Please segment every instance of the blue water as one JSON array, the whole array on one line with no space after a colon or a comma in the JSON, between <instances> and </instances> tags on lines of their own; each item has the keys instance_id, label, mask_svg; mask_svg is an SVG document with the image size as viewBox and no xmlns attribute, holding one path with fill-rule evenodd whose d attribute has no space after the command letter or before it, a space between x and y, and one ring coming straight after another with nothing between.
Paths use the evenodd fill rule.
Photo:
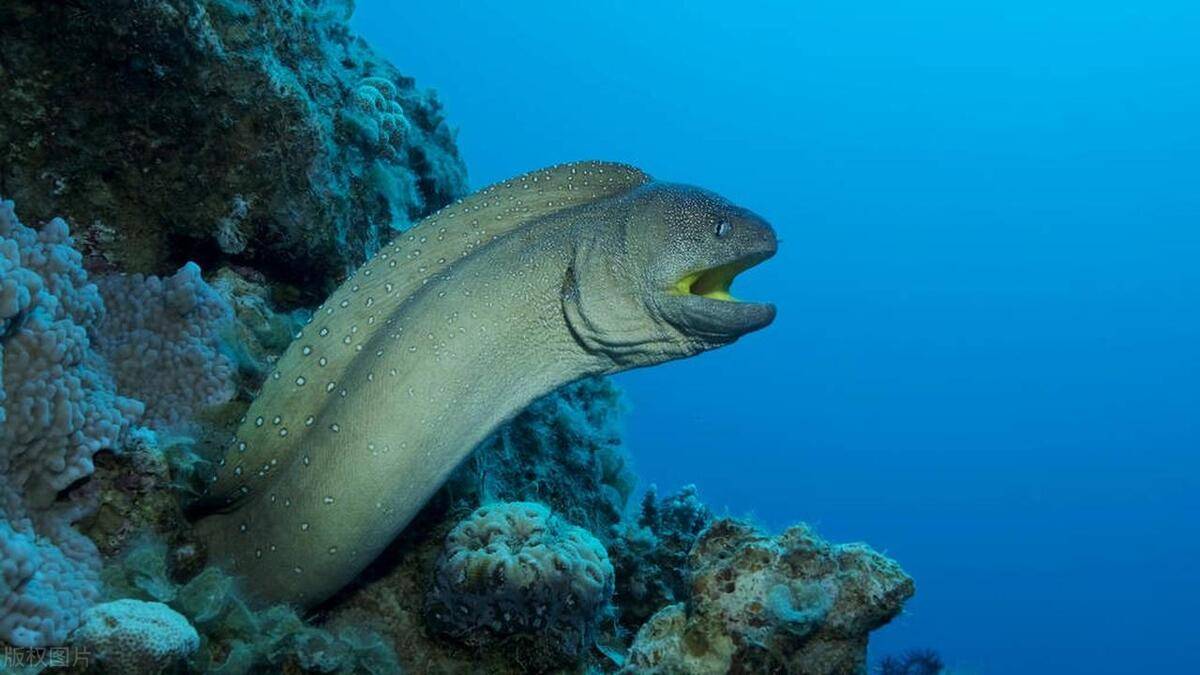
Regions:
<instances>
[{"instance_id":1,"label":"blue water","mask_svg":"<svg viewBox=\"0 0 1200 675\"><path fill-rule=\"evenodd\" d=\"M783 238L778 257L738 281L735 293L779 304L776 325L723 351L619 377L633 401L627 437L643 478L667 490L694 481L710 504L775 528L806 519L834 540L864 540L898 559L917 580L919 592L906 613L872 639L875 656L914 647L938 648L949 663L976 673L1195 673L1200 576L1200 155L1200 3L1010 0L986 3L838 1L726 3L714 2L359 2L355 26L404 70L441 91L476 187L543 165L586 157L630 161L663 178L706 186L763 214Z\"/></svg>"}]
</instances>

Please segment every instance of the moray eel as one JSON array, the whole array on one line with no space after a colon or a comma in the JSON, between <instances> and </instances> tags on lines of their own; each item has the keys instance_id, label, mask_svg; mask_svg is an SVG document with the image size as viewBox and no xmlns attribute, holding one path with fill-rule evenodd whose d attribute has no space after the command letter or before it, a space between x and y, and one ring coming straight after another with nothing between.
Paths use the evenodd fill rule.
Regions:
<instances>
[{"instance_id":1,"label":"moray eel","mask_svg":"<svg viewBox=\"0 0 1200 675\"><path fill-rule=\"evenodd\" d=\"M538 397L578 378L657 364L725 345L772 322L776 310L771 304L736 301L729 292L734 276L776 252L776 234L762 218L700 188L657 181L635 168L615 163L581 162L539 170L483 190L432 215L387 245L345 282L316 312L280 359L227 446L205 495L191 512L201 512L195 527L213 562L230 566L262 600L312 607L349 582L389 544L476 445Z\"/></svg>"}]
</instances>

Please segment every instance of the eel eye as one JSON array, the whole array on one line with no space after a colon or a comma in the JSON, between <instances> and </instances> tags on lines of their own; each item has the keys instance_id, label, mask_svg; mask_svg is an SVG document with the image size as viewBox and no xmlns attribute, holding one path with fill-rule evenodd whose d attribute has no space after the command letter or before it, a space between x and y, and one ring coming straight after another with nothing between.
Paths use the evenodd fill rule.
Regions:
<instances>
[{"instance_id":1,"label":"eel eye","mask_svg":"<svg viewBox=\"0 0 1200 675\"><path fill-rule=\"evenodd\" d=\"M727 235L732 230L732 226L728 221L722 220L716 223L714 231L716 237L721 238Z\"/></svg>"}]
</instances>

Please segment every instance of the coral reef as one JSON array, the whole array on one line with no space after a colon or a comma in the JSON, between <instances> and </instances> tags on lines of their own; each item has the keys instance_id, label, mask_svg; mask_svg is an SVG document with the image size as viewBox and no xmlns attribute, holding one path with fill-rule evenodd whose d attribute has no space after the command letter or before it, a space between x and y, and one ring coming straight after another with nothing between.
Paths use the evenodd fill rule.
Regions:
<instances>
[{"instance_id":1,"label":"coral reef","mask_svg":"<svg viewBox=\"0 0 1200 675\"><path fill-rule=\"evenodd\" d=\"M80 613L96 599L100 559L94 544L71 526L95 507L95 491L67 489L93 472L92 456L102 449L119 447L142 408L141 403L119 396L102 359L92 347L91 335L103 314L103 305L95 286L88 283L64 221L54 219L37 232L18 222L11 202L0 201L0 382L0 552L0 639L22 647L61 643L78 624Z\"/></svg>"},{"instance_id":2,"label":"coral reef","mask_svg":"<svg viewBox=\"0 0 1200 675\"><path fill-rule=\"evenodd\" d=\"M741 667L743 672L842 672L858 672L865 667L866 634L892 617L912 591L912 583L891 561L863 546L830 546L799 526L774 539L741 522L714 519L691 486L661 499L652 488L643 498L640 510L613 523L609 503L623 514L624 494L604 481L628 471L617 422L621 405L616 388L606 379L573 384L535 404L479 448L356 589L343 594L330 608L330 624L354 625L373 621L397 646L403 666L414 671L519 673L564 667L562 652L515 649L511 641L493 645L485 639L461 648L426 631L438 622L427 617L428 579L445 559L442 550L449 531L487 494L543 503L545 495L555 500L555 512L576 514L564 520L588 527L608 550L614 570L616 592L610 614L595 630L593 649L579 652L574 663L601 673L624 667L631 672L710 673ZM717 580L735 578L743 592L732 597L717 592ZM597 499L606 483L614 500ZM754 572L752 561L762 559L765 567ZM603 471L604 466L623 467L615 474Z\"/></svg>"},{"instance_id":3,"label":"coral reef","mask_svg":"<svg viewBox=\"0 0 1200 675\"><path fill-rule=\"evenodd\" d=\"M251 265L272 279L290 281L313 300L323 298L330 283L367 257L393 229L400 229L465 192L465 171L436 97L420 90L349 30L350 0L158 0L143 2L44 3L37 0L11 0L0 7L0 190L21 204L28 219L63 216L86 244L94 265L111 264L126 272L167 274L190 258L213 270L229 260Z\"/></svg>"},{"instance_id":4,"label":"coral reef","mask_svg":"<svg viewBox=\"0 0 1200 675\"><path fill-rule=\"evenodd\" d=\"M0 202L0 476L0 548L3 552L0 639L22 647L62 643L97 596L100 557L94 542L73 527L81 522L106 552L116 551L134 530L178 528L180 512L167 488L170 481L155 433L134 425L141 421L160 426L180 423L233 395L232 365L218 350L219 335L232 313L226 302L203 281L196 266L187 266L171 279L141 276L97 278L102 291L90 280L64 220L54 219L37 231L18 222L11 202ZM104 480L92 480L97 461L112 475ZM121 460L114 453L142 447ZM150 401L149 407L126 393Z\"/></svg>"},{"instance_id":5,"label":"coral reef","mask_svg":"<svg viewBox=\"0 0 1200 675\"><path fill-rule=\"evenodd\" d=\"M584 529L564 523L543 505L527 502L485 504L457 525L448 535L427 602L427 618L434 629L476 646L519 636L557 648L570 657L576 657L590 646L597 625L613 593L614 573L603 545Z\"/></svg>"},{"instance_id":6,"label":"coral reef","mask_svg":"<svg viewBox=\"0 0 1200 675\"><path fill-rule=\"evenodd\" d=\"M87 650L90 657L112 672L133 673L153 673L160 672L186 658L199 648L199 636L187 619L164 604L130 599L122 599L93 606L83 613L81 625L71 637L76 645Z\"/></svg>"},{"instance_id":7,"label":"coral reef","mask_svg":"<svg viewBox=\"0 0 1200 675\"><path fill-rule=\"evenodd\" d=\"M625 407L619 389L606 379L586 379L565 387L537 401L479 446L380 559L370 568L359 583L329 605L330 625L377 625L396 646L403 666L413 672L473 673L477 672L516 673L535 671L549 663L562 663L561 648L543 643L545 655L533 650L511 650L505 645L464 646L460 641L440 639L426 630L427 593L449 532L486 501L536 502L547 507L566 522L587 529L606 547L614 546L609 532L620 523L634 479L620 435L620 416ZM611 622L601 623L599 640L611 642ZM579 657L591 659L595 654L586 652Z\"/></svg>"},{"instance_id":8,"label":"coral reef","mask_svg":"<svg viewBox=\"0 0 1200 675\"><path fill-rule=\"evenodd\" d=\"M750 672L825 673L864 673L868 633L892 619L915 590L912 580L894 562L863 545L832 545L818 538L806 525L793 526L775 539L746 524L729 518L713 522L695 543L689 556L691 595L686 605L678 604L661 610L640 630L631 648L628 667L633 672L690 673Z\"/></svg>"},{"instance_id":9,"label":"coral reef","mask_svg":"<svg viewBox=\"0 0 1200 675\"><path fill-rule=\"evenodd\" d=\"M7 476L0 529L4 599L0 639L16 645L60 644L98 598L100 553L114 560L103 569L109 598L164 603L196 627L200 643L186 662L191 671L236 673L267 669L301 672L398 672L401 665L416 671L511 673L575 668L692 673L773 670L785 672L857 672L864 667L866 635L893 616L912 591L911 581L890 561L862 546L831 546L800 526L772 539L737 521L715 520L691 487L661 500L652 488L634 515L624 513L634 482L620 439L621 396L608 380L578 381L534 403L479 448L356 588L329 604L318 627L282 607L255 609L242 600L231 577L205 564L172 493L194 492L204 466L203 435L221 436L237 412L227 412L214 424L195 421L240 390L239 410L307 314L275 312L262 276L225 269L209 287L191 265L172 278L99 276L91 285L64 222L56 219L37 232L18 223L8 203L0 212L0 343L4 387L1 458ZM162 427L183 426L200 435L195 439L133 426L141 416ZM145 532L160 532L163 544L132 544ZM138 344L147 345L149 369L139 364ZM126 391L152 399L150 407L122 395ZM197 396L179 385L201 381ZM98 639L79 631L76 643Z\"/></svg>"},{"instance_id":10,"label":"coral reef","mask_svg":"<svg viewBox=\"0 0 1200 675\"><path fill-rule=\"evenodd\" d=\"M17 198L36 231L18 223L11 203L0 202L0 640L20 647L72 642L90 648L106 672L153 671L180 665L185 672L497 672L864 672L867 634L896 614L914 586L895 563L863 546L826 544L801 525L773 538L740 521L714 518L691 487L662 499L652 487L634 514L625 510L636 482L620 439L621 394L606 378L579 381L537 401L482 444L359 582L306 619L286 607L255 607L244 599L234 578L207 563L177 500L195 494L211 457L309 313L305 310L392 234L465 192L465 172L439 104L347 30L350 0L106 0L80 4L13 0L0 6L0 192ZM896 673L926 673L931 661L910 656L882 662ZM193 259L215 272L206 283Z\"/></svg>"}]
</instances>

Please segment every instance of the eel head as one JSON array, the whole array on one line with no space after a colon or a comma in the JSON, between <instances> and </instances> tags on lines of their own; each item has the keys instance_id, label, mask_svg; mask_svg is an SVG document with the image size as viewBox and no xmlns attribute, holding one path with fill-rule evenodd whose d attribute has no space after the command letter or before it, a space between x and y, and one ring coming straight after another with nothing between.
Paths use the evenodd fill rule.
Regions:
<instances>
[{"instance_id":1,"label":"eel head","mask_svg":"<svg viewBox=\"0 0 1200 675\"><path fill-rule=\"evenodd\" d=\"M778 244L773 228L761 217L706 190L691 186L653 181L625 196L602 245L591 245L574 273L588 278L578 282L579 292L567 295L566 314L578 338L593 350L605 350L620 369L649 365L687 356L728 344L746 334L764 328L774 320L776 309L771 303L741 301L731 294L731 284L739 274L773 256ZM590 248L607 248L609 255L593 255Z\"/></svg>"}]
</instances>

